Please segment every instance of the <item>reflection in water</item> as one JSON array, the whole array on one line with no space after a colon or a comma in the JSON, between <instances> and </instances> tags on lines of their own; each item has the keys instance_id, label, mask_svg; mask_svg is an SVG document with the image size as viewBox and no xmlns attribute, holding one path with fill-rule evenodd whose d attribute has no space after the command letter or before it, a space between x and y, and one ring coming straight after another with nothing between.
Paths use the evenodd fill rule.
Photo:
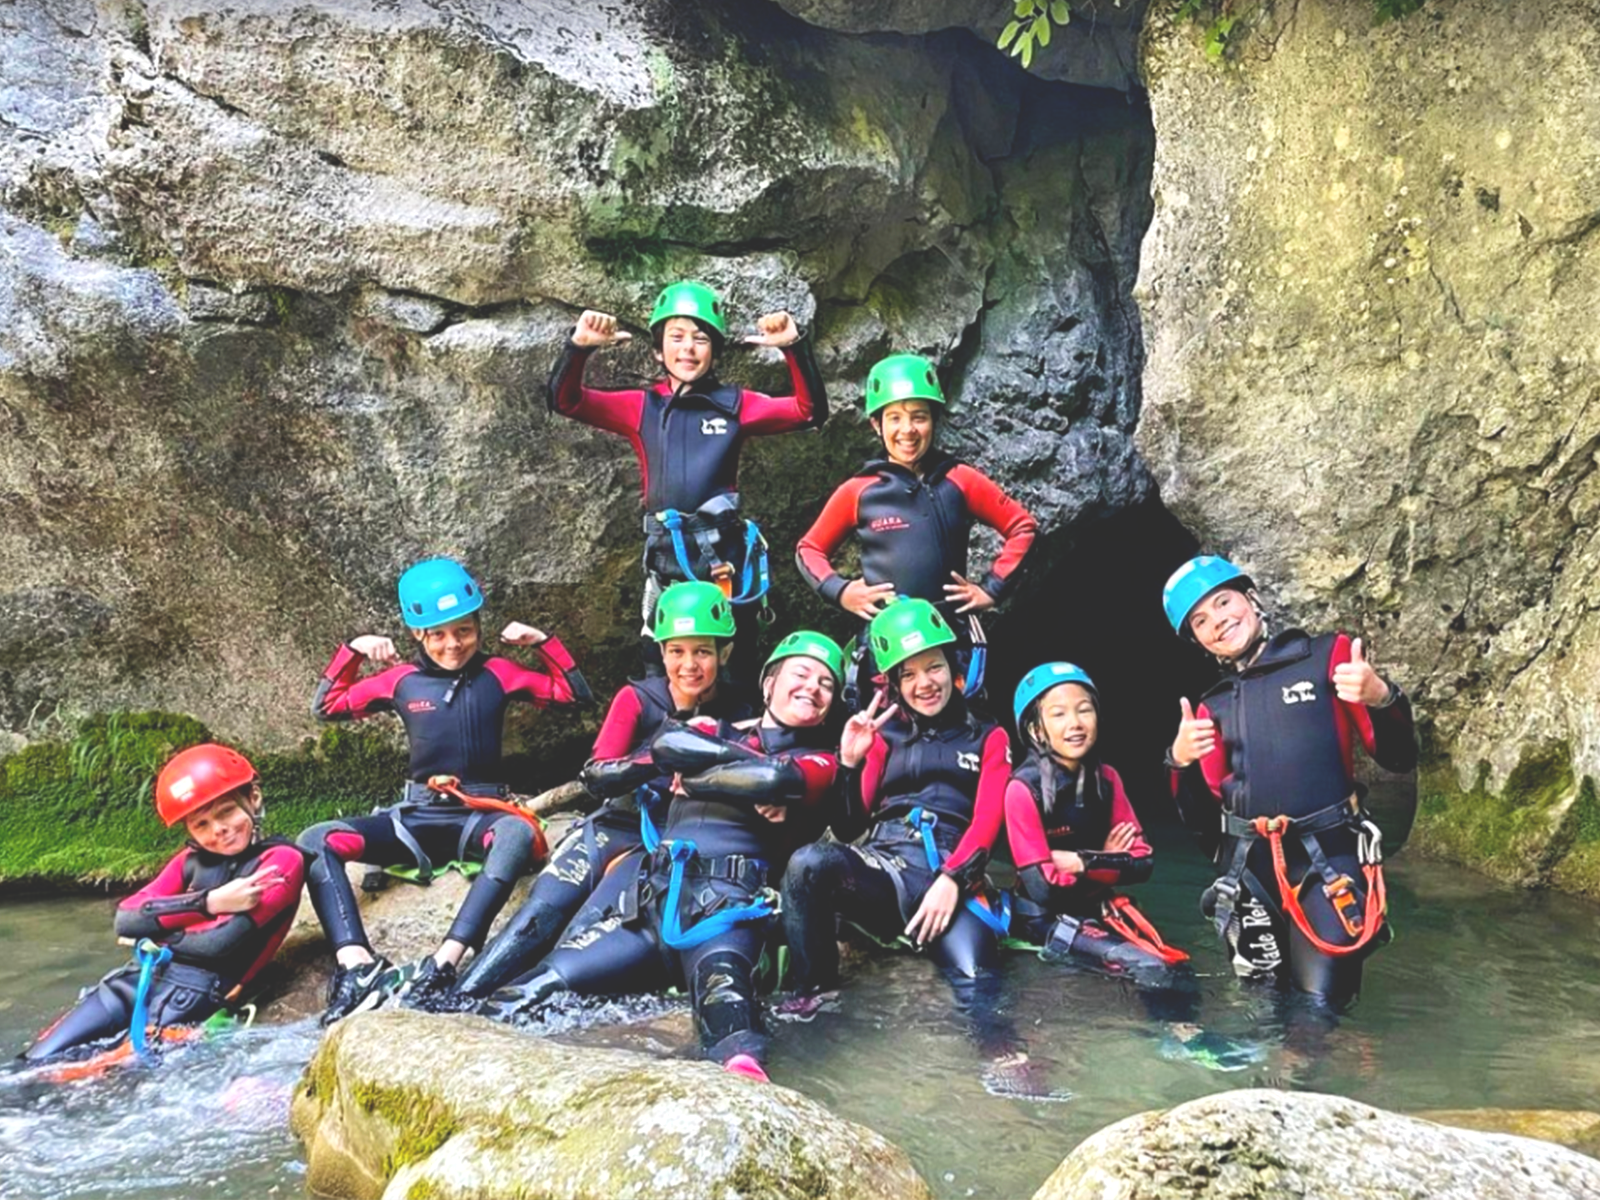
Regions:
<instances>
[{"instance_id":1,"label":"reflection in water","mask_svg":"<svg viewBox=\"0 0 1600 1200\"><path fill-rule=\"evenodd\" d=\"M1509 891L1453 868L1403 857L1390 866L1390 898L1399 940L1372 960L1356 1014L1329 1027L1280 997L1239 987L1194 901L1212 872L1178 831L1156 830L1159 870L1137 898L1166 936L1193 952L1201 989L1196 1021L1205 1039L1153 1020L1132 985L1012 957L1002 1003L1041 1083L1073 1095L1067 1104L997 1098L984 1089L986 1061L933 965L912 955L877 957L852 964L839 1008L808 1023L777 1025L772 1076L904 1146L940 1197L1027 1197L1082 1137L1122 1117L1233 1087L1269 1084L1338 1093L1397 1110L1487 1106L1593 1108L1600 1077L1600 907L1567 897ZM197 1046L156 1071L132 1069L100 1082L49 1089L0 1082L0 1198L110 1197L302 1195L300 1156L281 1119L288 1090L317 1042L314 1025L250 1029L229 1040ZM104 901L8 902L0 910L0 954L11 968L0 981L0 1054L10 1055L87 982L120 960L109 943L109 907ZM695 1052L685 1004L671 1000L564 1007L536 1031L570 1041L682 1056ZM1203 1051L1234 1041L1257 1060L1224 1072Z\"/></svg>"}]
</instances>

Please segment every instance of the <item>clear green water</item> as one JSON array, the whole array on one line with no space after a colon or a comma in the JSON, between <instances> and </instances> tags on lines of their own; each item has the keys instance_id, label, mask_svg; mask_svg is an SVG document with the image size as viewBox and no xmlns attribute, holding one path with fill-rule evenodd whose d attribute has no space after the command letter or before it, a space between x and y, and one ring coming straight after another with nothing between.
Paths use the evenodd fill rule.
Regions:
<instances>
[{"instance_id":1,"label":"clear green water","mask_svg":"<svg viewBox=\"0 0 1600 1200\"><path fill-rule=\"evenodd\" d=\"M983 1063L931 965L910 956L884 957L855 966L839 1012L778 1029L772 1075L903 1145L941 1197L1027 1198L1082 1137L1119 1118L1231 1087L1268 1084L1339 1093L1401 1111L1457 1106L1600 1108L1600 907L1560 895L1513 892L1449 867L1402 857L1390 867L1391 905L1400 939L1368 964L1365 993L1355 1015L1321 1035L1268 999L1238 987L1193 903L1211 871L1177 831L1158 835L1158 880L1137 893L1168 939L1191 949L1203 978L1203 1020L1214 1032L1261 1041L1266 1061L1227 1075L1163 1056L1160 1033L1131 989L1115 980L1069 974L1021 956L1011 961L1010 1011L1048 1085L1074 1094L1069 1102L1043 1104L996 1098L981 1086ZM155 1071L129 1070L108 1081L46 1089L0 1082L0 1198L12 1199L301 1196L304 1170L283 1119L288 1091L315 1045L316 1030L304 1024L256 1030L185 1054ZM0 906L0 1053L10 1055L75 996L77 987L122 960L110 938L108 901L7 899ZM577 1031L563 1036L682 1054L690 1038L687 1022L654 1009L654 1017L631 1028Z\"/></svg>"}]
</instances>

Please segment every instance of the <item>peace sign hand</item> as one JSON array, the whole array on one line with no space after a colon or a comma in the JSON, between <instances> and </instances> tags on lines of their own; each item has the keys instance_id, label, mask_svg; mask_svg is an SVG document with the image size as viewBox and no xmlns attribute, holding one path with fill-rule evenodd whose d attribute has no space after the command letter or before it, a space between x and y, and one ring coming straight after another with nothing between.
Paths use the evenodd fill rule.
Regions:
<instances>
[{"instance_id":1,"label":"peace sign hand","mask_svg":"<svg viewBox=\"0 0 1600 1200\"><path fill-rule=\"evenodd\" d=\"M880 714L879 708L887 699L886 693L881 690L876 692L867 710L853 716L845 725L841 735L839 761L843 766L853 769L863 761L869 751L881 727L898 714L898 705L892 704Z\"/></svg>"},{"instance_id":2,"label":"peace sign hand","mask_svg":"<svg viewBox=\"0 0 1600 1200\"><path fill-rule=\"evenodd\" d=\"M572 334L572 343L583 348L595 348L630 341L632 334L618 329L617 320L614 315L586 309L580 316Z\"/></svg>"}]
</instances>

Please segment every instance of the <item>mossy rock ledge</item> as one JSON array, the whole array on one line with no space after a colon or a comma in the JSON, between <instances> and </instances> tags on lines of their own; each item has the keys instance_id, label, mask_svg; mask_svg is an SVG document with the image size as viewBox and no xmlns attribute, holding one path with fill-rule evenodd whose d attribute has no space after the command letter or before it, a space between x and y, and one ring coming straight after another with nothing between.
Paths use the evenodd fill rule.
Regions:
<instances>
[{"instance_id":1,"label":"mossy rock ledge","mask_svg":"<svg viewBox=\"0 0 1600 1200\"><path fill-rule=\"evenodd\" d=\"M1103 1129L1079 1145L1036 1194L1033 1200L1127 1200L1293 1198L1335 1196L1356 1200L1510 1200L1536 1196L1546 1200L1600 1196L1600 1162L1557 1145L1522 1137L1452 1128L1334 1096L1256 1089L1232 1091L1196 1100L1166 1111L1141 1113Z\"/></svg>"},{"instance_id":2,"label":"mossy rock ledge","mask_svg":"<svg viewBox=\"0 0 1600 1200\"><path fill-rule=\"evenodd\" d=\"M741 1198L910 1200L932 1195L901 1149L788 1089L737 1079L706 1063L663 1062L621 1051L569 1048L472 1017L440 1017L404 1012L379 1012L346 1019L325 1038L295 1094L291 1124L306 1146L309 1189L319 1195L357 1200L494 1200L498 1198Z\"/></svg>"}]
</instances>

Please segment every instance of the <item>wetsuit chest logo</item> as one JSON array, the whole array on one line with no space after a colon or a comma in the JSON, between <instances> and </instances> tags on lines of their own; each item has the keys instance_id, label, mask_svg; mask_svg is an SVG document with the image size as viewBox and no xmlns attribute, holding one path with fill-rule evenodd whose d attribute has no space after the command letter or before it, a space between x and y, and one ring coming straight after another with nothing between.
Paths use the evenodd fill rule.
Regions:
<instances>
[{"instance_id":1,"label":"wetsuit chest logo","mask_svg":"<svg viewBox=\"0 0 1600 1200\"><path fill-rule=\"evenodd\" d=\"M1284 705L1291 705L1301 703L1309 703L1315 701L1316 697L1313 683L1309 681L1302 681L1282 688L1282 696Z\"/></svg>"},{"instance_id":2,"label":"wetsuit chest logo","mask_svg":"<svg viewBox=\"0 0 1600 1200\"><path fill-rule=\"evenodd\" d=\"M725 435L728 431L728 422L726 418L721 417L701 418L700 429L702 434L710 436Z\"/></svg>"},{"instance_id":3,"label":"wetsuit chest logo","mask_svg":"<svg viewBox=\"0 0 1600 1200\"><path fill-rule=\"evenodd\" d=\"M878 532L904 530L912 528L910 522L900 516L885 516L872 519L869 523L869 529L873 532Z\"/></svg>"},{"instance_id":4,"label":"wetsuit chest logo","mask_svg":"<svg viewBox=\"0 0 1600 1200\"><path fill-rule=\"evenodd\" d=\"M437 710L437 706L429 699L424 698L407 701L406 710L413 713L432 712Z\"/></svg>"},{"instance_id":5,"label":"wetsuit chest logo","mask_svg":"<svg viewBox=\"0 0 1600 1200\"><path fill-rule=\"evenodd\" d=\"M957 752L957 765L959 769L977 773L980 769L980 757L977 753L969 752Z\"/></svg>"}]
</instances>

